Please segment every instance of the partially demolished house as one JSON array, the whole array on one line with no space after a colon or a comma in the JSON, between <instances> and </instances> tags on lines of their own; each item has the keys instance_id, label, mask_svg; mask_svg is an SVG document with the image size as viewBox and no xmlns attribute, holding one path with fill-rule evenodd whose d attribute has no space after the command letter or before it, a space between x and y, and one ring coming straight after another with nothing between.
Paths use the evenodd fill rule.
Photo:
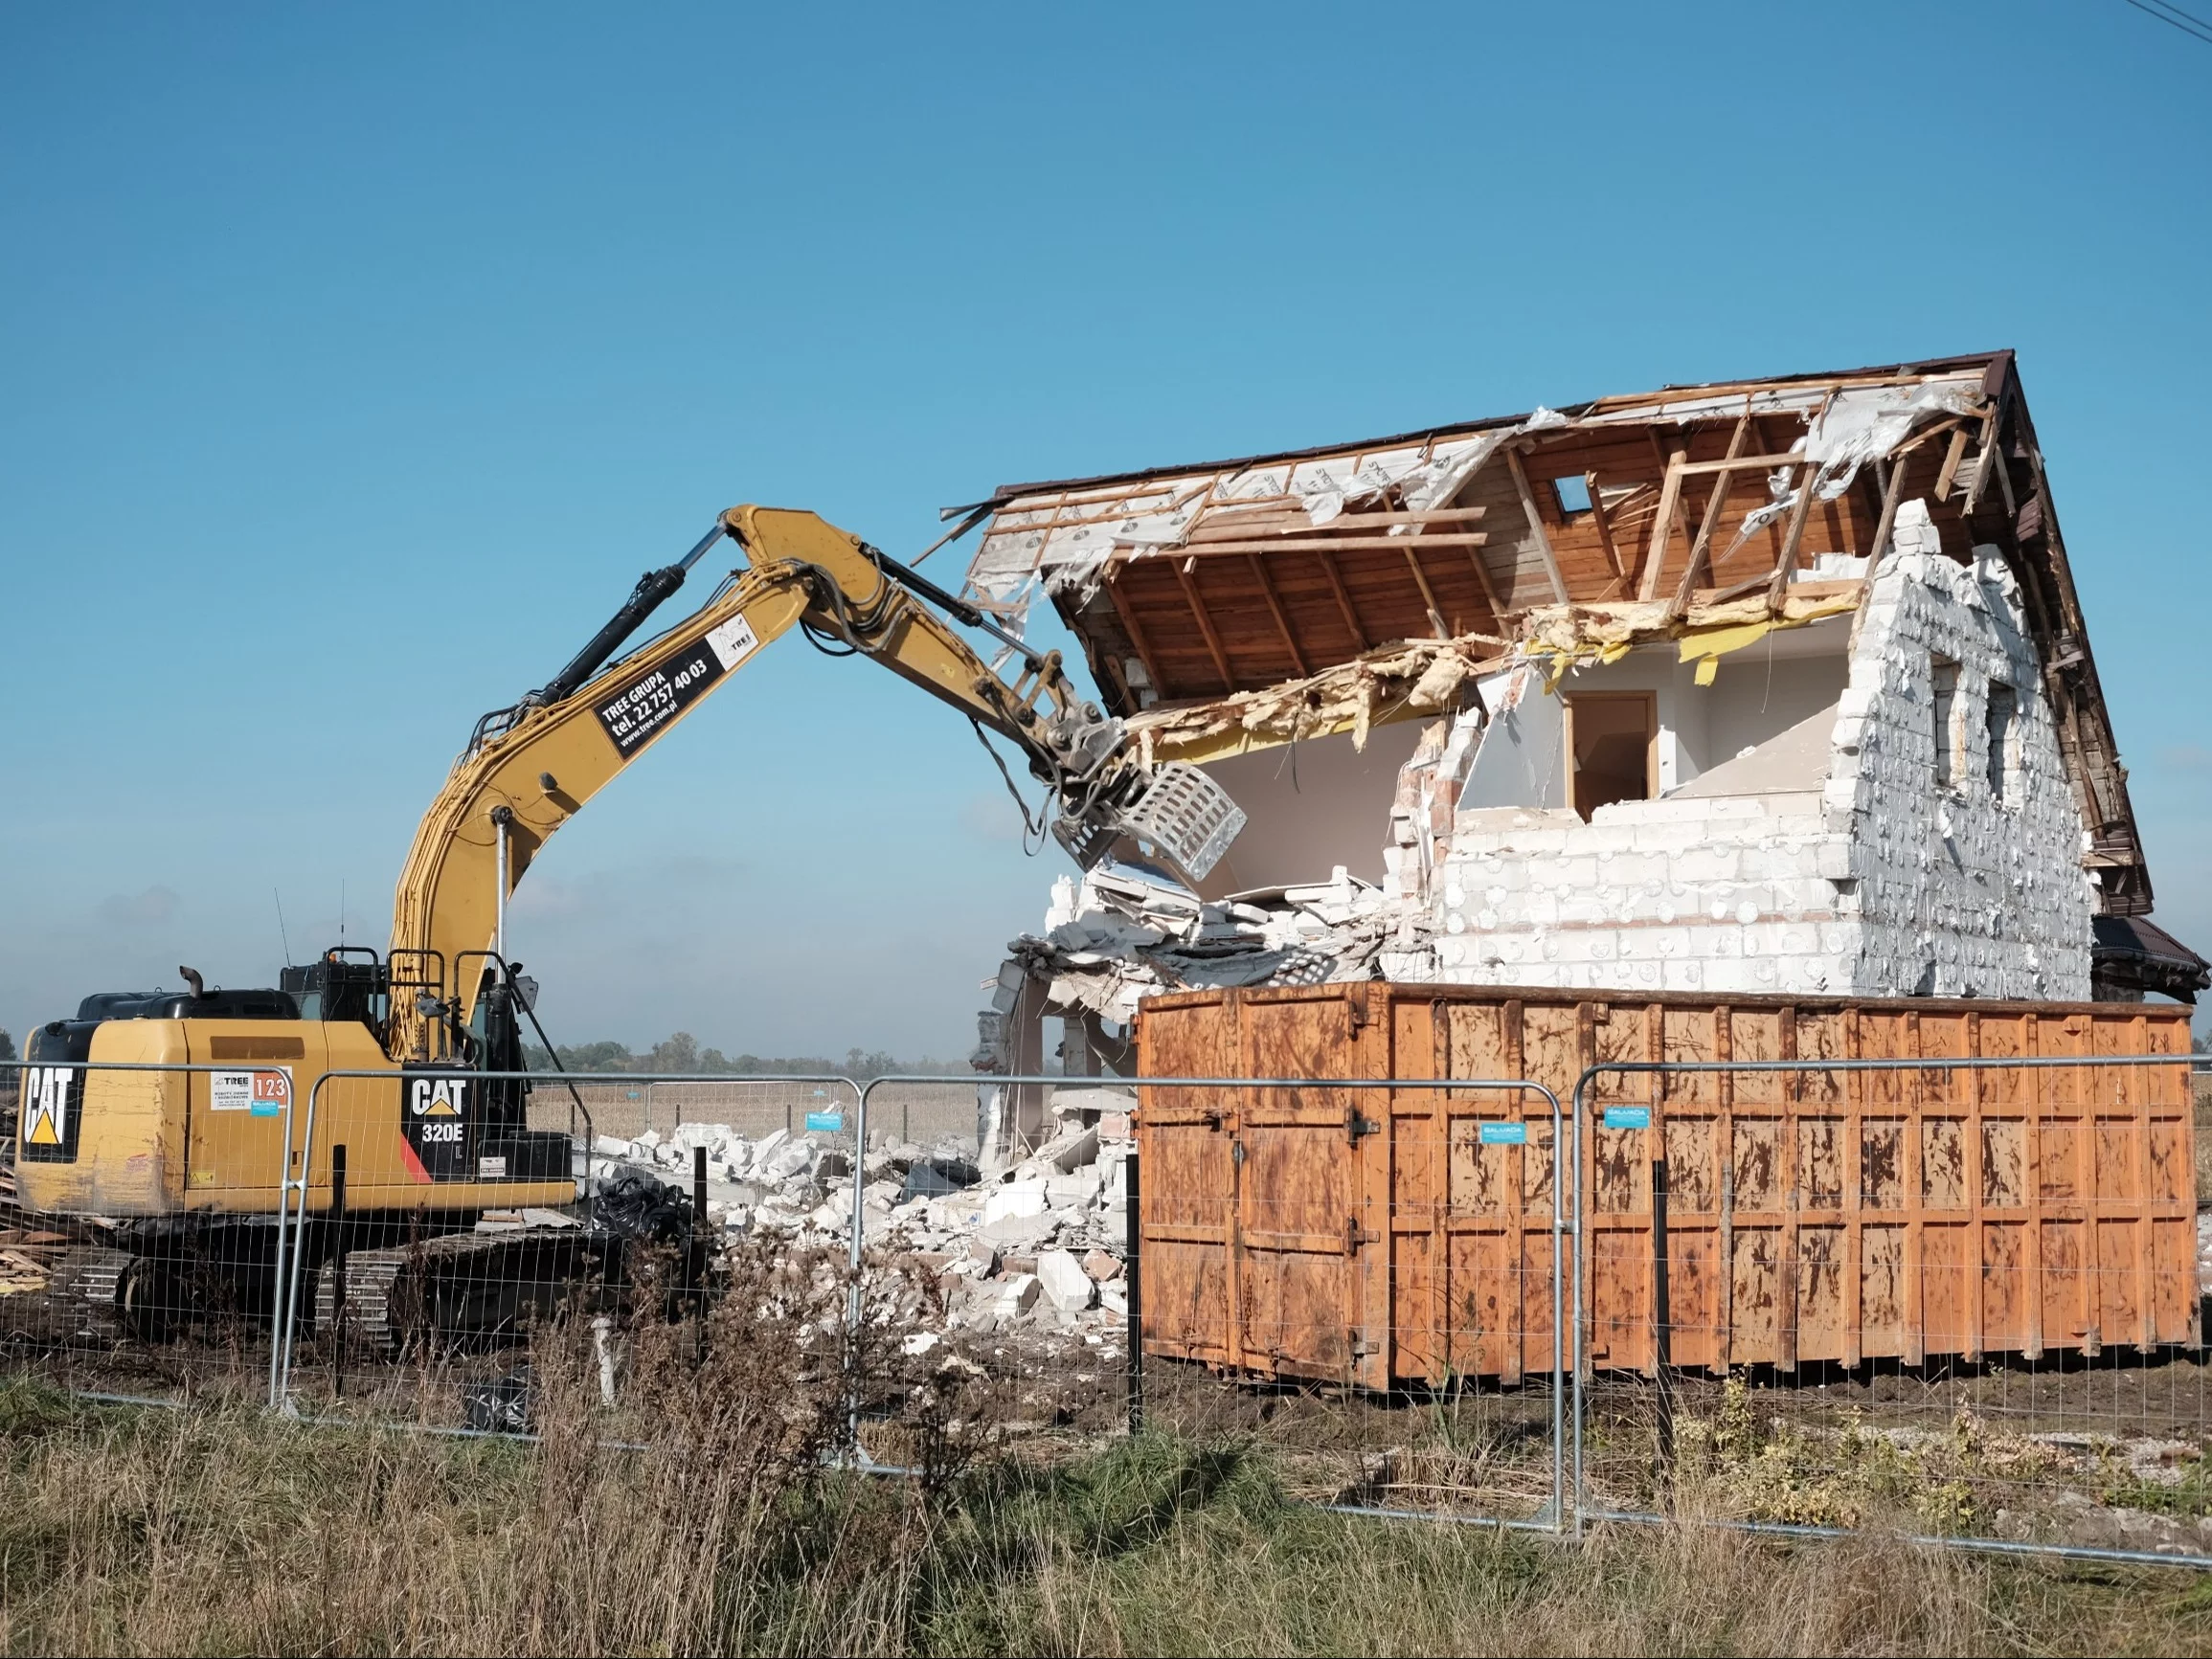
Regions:
<instances>
[{"instance_id":1,"label":"partially demolished house","mask_svg":"<svg viewBox=\"0 0 2212 1659\"><path fill-rule=\"evenodd\" d=\"M2153 891L2041 455L2012 353L1683 388L1300 452L1000 489L988 504L968 592L1010 618L1047 597L1084 648L1102 698L1154 757L1200 764L1245 808L1250 826L1196 894L1141 860L1058 881L1041 931L1015 941L983 1025L982 1068L1031 1071L1046 1060L1045 1019L1064 1020L1070 1071L1111 1060L1141 998L1164 990L1359 978L1708 994L2193 999L2207 964L2148 922Z\"/></svg>"}]
</instances>

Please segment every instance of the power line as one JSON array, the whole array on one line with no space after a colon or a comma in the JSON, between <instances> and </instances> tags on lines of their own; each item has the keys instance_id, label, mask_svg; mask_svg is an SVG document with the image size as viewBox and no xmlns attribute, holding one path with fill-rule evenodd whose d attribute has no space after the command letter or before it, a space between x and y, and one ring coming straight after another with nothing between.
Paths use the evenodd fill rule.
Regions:
<instances>
[{"instance_id":1,"label":"power line","mask_svg":"<svg viewBox=\"0 0 2212 1659\"><path fill-rule=\"evenodd\" d=\"M2212 22L2197 17L2165 0L2123 0L2129 5L2208 45L2212 45Z\"/></svg>"}]
</instances>

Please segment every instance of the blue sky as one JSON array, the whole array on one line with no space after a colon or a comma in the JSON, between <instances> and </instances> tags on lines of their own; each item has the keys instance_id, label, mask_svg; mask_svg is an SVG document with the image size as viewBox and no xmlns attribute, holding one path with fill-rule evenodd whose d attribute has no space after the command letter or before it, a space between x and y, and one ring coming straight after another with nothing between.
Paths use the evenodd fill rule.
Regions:
<instances>
[{"instance_id":1,"label":"blue sky","mask_svg":"<svg viewBox=\"0 0 2212 1659\"><path fill-rule=\"evenodd\" d=\"M1159 8L6 7L0 18L0 538L9 647L0 657L0 1023L19 1033L95 989L173 982L181 961L224 983L268 982L282 958L276 894L297 956L336 935L380 944L408 837L477 714L549 678L629 590L739 499L809 507L897 552L935 539L936 508L1016 481L1304 445L1683 381L2018 348L2170 929L2212 950L2204 515L2212 50L2114 0L2004 4ZM518 898L514 949L543 978L554 1035L646 1043L679 1026L729 1050L962 1052L1004 939L1040 917L1058 854L1032 862L966 725L867 665L827 661L792 640L750 668L561 834Z\"/></svg>"}]
</instances>

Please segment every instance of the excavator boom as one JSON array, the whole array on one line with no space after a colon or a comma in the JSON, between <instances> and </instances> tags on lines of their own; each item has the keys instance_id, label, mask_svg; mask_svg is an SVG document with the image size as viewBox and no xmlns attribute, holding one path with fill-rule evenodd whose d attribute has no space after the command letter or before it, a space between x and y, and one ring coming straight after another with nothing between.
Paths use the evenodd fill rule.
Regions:
<instances>
[{"instance_id":1,"label":"excavator boom","mask_svg":"<svg viewBox=\"0 0 2212 1659\"><path fill-rule=\"evenodd\" d=\"M1194 882L1208 870L1243 823L1243 813L1201 772L1175 763L1149 768L1127 749L1119 723L1078 696L1054 652L1035 653L979 611L810 512L745 505L730 509L682 562L646 574L609 624L544 688L484 719L419 825L396 891L390 958L392 998L386 1047L395 1058L434 1058L469 1020L504 902L548 840L596 794L765 647L796 626L839 648L871 658L1022 750L1030 771L1054 796L1054 834L1086 866L1129 843ZM683 583L687 571L726 537L744 556L706 604L644 645L608 663L646 617ZM997 635L1021 667L1011 684L987 665L939 611Z\"/></svg>"},{"instance_id":2,"label":"excavator boom","mask_svg":"<svg viewBox=\"0 0 2212 1659\"><path fill-rule=\"evenodd\" d=\"M17 1201L42 1217L101 1217L99 1234L56 1265L42 1294L69 1330L167 1342L206 1317L260 1303L286 1270L314 1285L297 1316L389 1357L445 1341L501 1341L589 1278L602 1283L623 1248L621 1228L597 1216L479 1235L485 1211L567 1205L578 1194L575 1133L534 1124L520 1038L530 997L500 938L505 901L555 830L766 647L797 626L829 649L871 658L1016 747L1053 796L1054 833L1086 864L1126 842L1196 879L1218 858L1243 815L1194 767L1149 767L1125 744L1122 728L1071 687L1056 653L1032 651L983 613L810 513L739 506L679 562L645 574L614 617L545 686L482 720L418 827L398 886L389 955L341 947L286 969L279 990L208 990L189 969L190 993L94 997L32 1034L33 1091L16 1136ZM626 643L724 540L735 544L739 561L693 613L634 649ZM289 1270L265 1218L293 1199L319 1224L295 1231ZM979 658L954 623L997 634L1013 675L1006 679ZM694 1235L682 1255L685 1285L705 1285L705 1244ZM675 1226L681 1195L655 1213Z\"/></svg>"}]
</instances>

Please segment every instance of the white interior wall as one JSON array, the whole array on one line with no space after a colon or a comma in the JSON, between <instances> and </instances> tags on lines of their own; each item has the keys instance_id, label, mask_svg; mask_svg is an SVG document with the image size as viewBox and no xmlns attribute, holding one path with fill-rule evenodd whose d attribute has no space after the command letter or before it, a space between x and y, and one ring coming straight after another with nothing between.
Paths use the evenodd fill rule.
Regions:
<instances>
[{"instance_id":1,"label":"white interior wall","mask_svg":"<svg viewBox=\"0 0 2212 1659\"><path fill-rule=\"evenodd\" d=\"M1774 736L1837 701L1847 680L1848 617L1839 617L1768 635L1764 640L1722 658L1712 685L1695 684L1696 663L1679 661L1679 650L1672 642L1641 648L1618 661L1571 671L1558 687L1561 693L1645 690L1654 692L1659 729L1659 765L1661 793L1688 784L1704 772ZM1533 799L1484 804L1536 805Z\"/></svg>"},{"instance_id":2,"label":"white interior wall","mask_svg":"<svg viewBox=\"0 0 2212 1659\"><path fill-rule=\"evenodd\" d=\"M1768 647L1780 643L1777 635L1723 659L1714 685L1701 689L1707 714L1703 772L1724 763L1838 703L1849 678L1849 661L1844 652L1846 630L1839 623L1826 631L1833 649L1817 656L1771 655Z\"/></svg>"},{"instance_id":3,"label":"white interior wall","mask_svg":"<svg viewBox=\"0 0 2212 1659\"><path fill-rule=\"evenodd\" d=\"M1356 751L1348 732L1206 763L1203 768L1247 813L1250 821L1200 889L1206 898L1268 887L1326 882L1336 864L1379 886L1385 876L1385 849L1401 770L1412 754L1428 723L1414 719L1372 728L1364 751Z\"/></svg>"},{"instance_id":4,"label":"white interior wall","mask_svg":"<svg viewBox=\"0 0 2212 1659\"><path fill-rule=\"evenodd\" d=\"M1458 796L1459 810L1505 807L1558 807L1566 802L1562 706L1544 692L1541 674L1534 668L1524 668L1482 684L1481 690L1490 718Z\"/></svg>"}]
</instances>

